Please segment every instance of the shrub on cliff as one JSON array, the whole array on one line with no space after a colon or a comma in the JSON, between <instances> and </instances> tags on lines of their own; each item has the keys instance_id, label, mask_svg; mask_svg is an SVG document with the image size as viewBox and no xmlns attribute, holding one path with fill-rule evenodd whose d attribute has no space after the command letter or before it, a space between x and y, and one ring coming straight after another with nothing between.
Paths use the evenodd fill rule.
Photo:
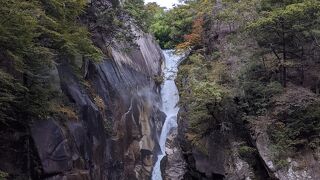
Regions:
<instances>
[{"instance_id":1,"label":"shrub on cliff","mask_svg":"<svg viewBox=\"0 0 320 180\"><path fill-rule=\"evenodd\" d=\"M319 46L317 42L319 37L319 33L317 29L320 27L319 19L320 7L320 2L316 0L292 1L274 1L266 0L262 2L261 11L258 19L251 23L247 28L252 31L252 33L259 44L259 46L265 49L264 54L268 54L273 56L273 60L278 68L279 74L279 82L285 87L288 81L287 74L289 68L298 68L303 69L305 63L305 59L315 59L317 52L319 52ZM301 70L300 78L304 78L304 72Z\"/></svg>"},{"instance_id":2,"label":"shrub on cliff","mask_svg":"<svg viewBox=\"0 0 320 180\"><path fill-rule=\"evenodd\" d=\"M320 138L319 134L320 130L320 102L316 102L310 104L305 107L298 104L294 107L292 107L285 112L283 112L284 114L279 115L279 121L271 126L269 130L269 135L270 133L272 139L276 146L281 147L287 147L282 150L288 151L289 149L294 150L299 150L303 148L309 147L310 148L315 149L320 146Z\"/></svg>"},{"instance_id":3,"label":"shrub on cliff","mask_svg":"<svg viewBox=\"0 0 320 180\"><path fill-rule=\"evenodd\" d=\"M179 72L177 80L177 83L179 87L181 98L180 100L181 106L186 108L188 110L182 116L189 121L189 140L202 151L205 152L206 148L202 143L202 139L209 137L214 133L218 132L226 135L232 129L232 125L236 120L236 113L237 111L233 101L232 93L227 89L223 81L221 81L221 77L228 79L227 76L224 76L225 70L223 70L225 66L216 61L211 61L207 59L199 53L193 53L179 68Z\"/></svg>"},{"instance_id":4,"label":"shrub on cliff","mask_svg":"<svg viewBox=\"0 0 320 180\"><path fill-rule=\"evenodd\" d=\"M4 72L0 69L0 119L0 123L4 123L8 121L14 121L17 115L16 114L20 108L20 106L23 101L24 96L27 89L10 75Z\"/></svg>"},{"instance_id":5,"label":"shrub on cliff","mask_svg":"<svg viewBox=\"0 0 320 180\"><path fill-rule=\"evenodd\" d=\"M50 89L49 78L51 69L56 60L64 60L72 64L76 57L86 57L97 60L101 57L101 52L92 43L90 35L85 26L81 25L78 18L86 7L87 1L83 0L79 0L75 1L71 0L23 0L19 1L11 0L5 0L1 2L0 13L0 20L1 24L0 31L0 57L1 62L0 66L1 70L0 76L1 90L4 98L1 99L1 116L15 119L18 115L25 119L32 117L37 119L46 117L49 112L50 102L55 93ZM19 111L13 113L10 111L15 111L19 109Z\"/></svg>"},{"instance_id":6,"label":"shrub on cliff","mask_svg":"<svg viewBox=\"0 0 320 180\"><path fill-rule=\"evenodd\" d=\"M247 116L265 115L267 111L272 105L271 98L283 92L283 88L279 82L275 80L275 75L274 71L269 69L263 60L258 61L256 56L252 56L248 61L241 71L239 75L239 84L241 88L241 93L239 93L241 101L240 106Z\"/></svg>"}]
</instances>

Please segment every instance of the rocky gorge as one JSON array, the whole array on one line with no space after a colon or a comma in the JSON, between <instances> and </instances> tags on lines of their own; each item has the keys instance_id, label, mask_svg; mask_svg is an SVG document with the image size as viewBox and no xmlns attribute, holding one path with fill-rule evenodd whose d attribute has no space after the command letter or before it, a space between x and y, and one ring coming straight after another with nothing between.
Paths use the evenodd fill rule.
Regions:
<instances>
[{"instance_id":1,"label":"rocky gorge","mask_svg":"<svg viewBox=\"0 0 320 180\"><path fill-rule=\"evenodd\" d=\"M164 179L228 179L232 180L267 179L292 180L320 179L319 144L311 147L300 144L292 148L288 143L299 144L298 140L288 141L290 136L288 132L281 134L281 138L277 137L277 127L282 132L287 125L292 113L296 112L303 113L317 113L317 110L300 112L301 109L305 109L309 106L318 108L315 102L319 102L319 94L312 88L317 86L314 80L320 77L315 73L307 73L302 82L296 82L299 77L294 67L287 68L288 78L288 85L273 96L264 92L263 88L255 92L255 85L245 89L249 79L244 82L242 78L250 78L250 73L254 74L252 78L261 77L262 81L272 74L259 74L262 70L255 66L251 69L247 67L250 60L259 49L258 44L242 28L242 19L249 21L256 12L251 7L260 3L251 1L242 2L255 4L246 6L239 2L239 8L231 9L235 6L216 0L213 9L203 24L201 45L195 47L188 57L180 65L176 82L180 93L180 108L178 120L178 130L177 137L169 140L167 153L165 173L170 172L169 168L183 167L182 176L172 178L168 173ZM219 16L220 12L223 16L229 9L241 11L243 7L249 16L244 16L237 21L230 21ZM258 97L260 92L265 104L261 114L258 109L246 109L250 104L246 96ZM319 67L319 61L303 66L310 72L315 72ZM265 70L269 68L268 59L262 59ZM303 121L308 121L308 115L296 115ZM285 139L284 144L276 144L275 138ZM318 123L320 118L317 116L313 118ZM314 136L318 136L320 132L318 128ZM254 103L258 104L260 102L255 98ZM298 124L299 128L304 128L302 124Z\"/></svg>"},{"instance_id":2,"label":"rocky gorge","mask_svg":"<svg viewBox=\"0 0 320 180\"><path fill-rule=\"evenodd\" d=\"M320 108L319 87L320 53L318 38L320 3L315 0L277 2L266 0L223 1L219 0L191 0L167 9L153 3L146 4L139 0L78 0L31 0L5 0L0 10L0 59L0 179L89 180L196 180L316 180L320 179Z\"/></svg>"},{"instance_id":3,"label":"rocky gorge","mask_svg":"<svg viewBox=\"0 0 320 180\"><path fill-rule=\"evenodd\" d=\"M158 133L161 129L165 116L159 109L161 100L160 93L160 85L155 78L161 76L164 57L160 48L152 36L143 32L132 24L129 26L136 37L133 42L119 41L115 39L110 39L109 35L94 30L92 38L95 45L101 49L104 55L101 62L95 63L88 59L80 57L74 64L81 71L76 74L73 67L63 59L57 59L55 67L51 70L50 81L56 90L62 93L68 106L63 106L63 110L67 116L67 121L62 121L58 118L50 117L34 122L30 127L31 138L21 142L22 133L17 132L3 139L2 143L12 147L28 141L28 152L25 156L25 147L1 150L1 169L13 178L27 178L26 171L31 171L30 178L54 180L67 179L96 179L149 179L153 165L153 154L159 150L158 141ZM91 26L96 26L94 16L105 7L112 8L114 2L93 0L87 10L88 14L82 19Z\"/></svg>"}]
</instances>

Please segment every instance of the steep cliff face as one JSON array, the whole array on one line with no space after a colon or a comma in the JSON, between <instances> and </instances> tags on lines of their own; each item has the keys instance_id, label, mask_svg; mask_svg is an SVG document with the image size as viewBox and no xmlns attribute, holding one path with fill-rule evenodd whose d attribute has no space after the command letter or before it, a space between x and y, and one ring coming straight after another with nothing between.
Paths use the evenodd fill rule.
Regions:
<instances>
[{"instance_id":1,"label":"steep cliff face","mask_svg":"<svg viewBox=\"0 0 320 180\"><path fill-rule=\"evenodd\" d=\"M319 179L320 177L319 147L303 147L298 140L296 141L298 149L294 150L284 150L286 153L279 154L279 148L291 148L286 144L275 144L272 140L277 132L273 128L280 128L284 125L282 121L283 115L311 105L314 103L320 101L318 97L308 89L307 89L291 84L287 88L284 93L273 98L274 106L270 112L265 116L257 117L257 121L253 121L250 125L251 137L259 155L264 163L267 170L269 171L270 175L277 179L283 180L304 179ZM308 113L303 117L307 120ZM299 127L303 128L302 123Z\"/></svg>"},{"instance_id":2,"label":"steep cliff face","mask_svg":"<svg viewBox=\"0 0 320 180\"><path fill-rule=\"evenodd\" d=\"M306 76L302 82L297 82L299 77L295 68L288 68L288 84L286 88L269 87L271 96L264 92L261 95L264 101L259 101L258 97L253 95L257 99L249 99L259 105L263 103L262 113L258 114L259 109L254 109L252 114L245 108L249 105L241 102L243 94L254 91L255 85L251 86L246 90L239 84L248 82L236 77L249 76L244 69L254 53L260 48L252 38L245 35L238 29L240 25L236 22L228 24L222 20L208 20L205 28L204 39L201 49L195 49L180 67L177 82L180 91L181 101L180 115L178 121L178 140L188 167L183 179L271 179L290 180L319 179L319 145L313 144L313 132L319 135L319 130L309 130L313 127L318 127L317 123L320 118L316 115L318 110L307 111L308 107L318 107L319 98L318 93L314 88L318 81L309 79L319 79L312 72L319 68L319 63L308 62ZM254 67L252 71L254 77L262 79L270 75L266 73L259 76L259 67ZM217 0L217 5L214 9L213 17L222 8ZM299 130L293 128L286 132L287 126L296 126ZM200 91L196 86L200 86L208 91ZM209 97L218 97L211 99L207 101ZM165 163L170 167L170 162ZM257 90L261 92L262 88ZM300 137L295 139L291 137Z\"/></svg>"},{"instance_id":3,"label":"steep cliff face","mask_svg":"<svg viewBox=\"0 0 320 180\"><path fill-rule=\"evenodd\" d=\"M58 66L59 77L62 91L75 106L79 114L79 119L75 121L69 121L65 123L60 123L51 118L37 123L32 128L32 135L39 154L44 174L49 179L73 178L78 179L145 179L149 177L153 162L153 153L157 148L157 125L162 123L163 116L157 107L160 101L159 88L152 77L161 75L162 54L161 50L151 36L140 32L139 37L136 41L138 47L130 49L128 53L124 51L124 46L116 45L109 48L110 57L106 57L101 63L97 64L84 60L82 66L85 82L81 82L72 72L71 67L63 63Z\"/></svg>"},{"instance_id":4,"label":"steep cliff face","mask_svg":"<svg viewBox=\"0 0 320 180\"><path fill-rule=\"evenodd\" d=\"M250 152L250 158L255 159L254 165L246 159L240 156L239 148L248 142L250 142L248 133L244 131L246 125L239 122L241 112L233 105L231 97L228 97L229 89L237 84L231 77L235 75L241 67L239 61L247 56L239 57L239 54L230 53L233 49L228 36L236 31L237 24L230 25L224 22L213 18L208 17L205 20L204 34L205 38L202 43L202 49L197 49L192 51L190 56L180 65L178 78L177 81L182 99L178 122L179 126L178 131L178 140L187 164L187 170L184 175L184 179L214 179L218 180L227 179L233 180L240 179L249 179L253 178L260 179L267 179L270 177L263 168L259 158L254 152ZM212 93L205 94L204 99L193 98L202 95L191 91L197 91L193 84L206 84L213 83L212 87L203 86L202 89L206 89L213 88L207 91ZM215 17L222 8L221 1L217 1L211 16ZM190 97L200 105L190 106L190 103L186 103ZM201 106L202 102L208 102L204 107L201 112ZM193 121L197 118L205 120L198 122ZM215 99L227 99L221 101ZM206 99L214 97L208 101Z\"/></svg>"},{"instance_id":5,"label":"steep cliff face","mask_svg":"<svg viewBox=\"0 0 320 180\"><path fill-rule=\"evenodd\" d=\"M31 166L37 165L38 172L32 172L33 179L78 179L91 179L95 180L104 179L149 179L154 162L153 154L158 151L158 133L164 119L163 113L158 109L161 102L159 84L157 77L161 77L163 57L162 51L152 36L143 32L128 21L126 25L130 30L133 36L131 40L120 40L110 35L108 30L102 31L104 26L108 28L108 24L97 23L97 14L101 11L118 3L114 1L104 1L90 1L87 14L82 17L83 21L91 30L93 42L104 54L103 61L95 63L85 57L78 57L74 65L70 65L66 57L60 57L51 73L50 81L55 90L60 92L65 105L61 108L67 118L62 120L53 116L35 122L30 126L32 138L28 147L19 147L25 152L31 150L21 164L28 164L22 166L27 168L19 169L15 153L7 157L1 155L1 159L6 163L0 166L4 171L14 175L25 174L23 178L29 176L28 170L36 168ZM110 27L115 32L124 31L118 27ZM99 28L90 28L94 26L99 26ZM81 69L80 73L74 69Z\"/></svg>"}]
</instances>

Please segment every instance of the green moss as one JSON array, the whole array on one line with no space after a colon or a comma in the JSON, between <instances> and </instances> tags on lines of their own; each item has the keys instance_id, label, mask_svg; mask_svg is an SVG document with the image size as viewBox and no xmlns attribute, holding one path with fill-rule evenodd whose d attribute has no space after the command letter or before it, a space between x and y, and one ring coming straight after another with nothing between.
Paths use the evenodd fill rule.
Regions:
<instances>
[{"instance_id":1,"label":"green moss","mask_svg":"<svg viewBox=\"0 0 320 180\"><path fill-rule=\"evenodd\" d=\"M156 85L160 85L163 84L164 80L164 77L161 75L154 75L152 79L153 79Z\"/></svg>"},{"instance_id":2,"label":"green moss","mask_svg":"<svg viewBox=\"0 0 320 180\"><path fill-rule=\"evenodd\" d=\"M238 153L241 159L245 160L248 163L256 170L258 170L255 168L258 168L260 163L258 159L258 152L254 147L248 146L248 145L244 143L243 145L242 143L238 149Z\"/></svg>"},{"instance_id":3,"label":"green moss","mask_svg":"<svg viewBox=\"0 0 320 180\"><path fill-rule=\"evenodd\" d=\"M279 168L284 168L288 167L289 163L286 159L279 158L281 159L275 159L275 165Z\"/></svg>"},{"instance_id":4,"label":"green moss","mask_svg":"<svg viewBox=\"0 0 320 180\"><path fill-rule=\"evenodd\" d=\"M257 152L255 148L244 145L243 145L239 147L238 152L241 157L246 159L250 159L254 158Z\"/></svg>"},{"instance_id":5,"label":"green moss","mask_svg":"<svg viewBox=\"0 0 320 180\"><path fill-rule=\"evenodd\" d=\"M113 135L113 125L112 120L113 119L107 118L105 119L104 120L104 129L107 136L109 137Z\"/></svg>"},{"instance_id":6,"label":"green moss","mask_svg":"<svg viewBox=\"0 0 320 180\"><path fill-rule=\"evenodd\" d=\"M0 172L0 180L6 180L9 176L9 174L5 172L1 171Z\"/></svg>"}]
</instances>

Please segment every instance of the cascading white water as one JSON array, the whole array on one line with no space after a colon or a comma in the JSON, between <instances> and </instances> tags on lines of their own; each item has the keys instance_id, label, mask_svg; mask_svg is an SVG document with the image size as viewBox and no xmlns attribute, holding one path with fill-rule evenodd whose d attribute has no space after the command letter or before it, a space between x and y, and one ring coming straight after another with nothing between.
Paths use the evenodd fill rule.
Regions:
<instances>
[{"instance_id":1,"label":"cascading white water","mask_svg":"<svg viewBox=\"0 0 320 180\"><path fill-rule=\"evenodd\" d=\"M181 56L174 54L172 50L164 50L163 52L165 56L164 82L162 86L161 92L162 102L162 111L167 115L164 125L163 125L159 141L159 145L161 149L161 154L158 155L158 159L154 167L152 175L152 180L162 180L161 172L160 167L160 163L162 159L165 155L165 146L167 137L171 129L177 127L177 116L179 109L177 105L179 99L179 95L178 90L174 81L176 77L178 69L178 64L181 58Z\"/></svg>"}]
</instances>

